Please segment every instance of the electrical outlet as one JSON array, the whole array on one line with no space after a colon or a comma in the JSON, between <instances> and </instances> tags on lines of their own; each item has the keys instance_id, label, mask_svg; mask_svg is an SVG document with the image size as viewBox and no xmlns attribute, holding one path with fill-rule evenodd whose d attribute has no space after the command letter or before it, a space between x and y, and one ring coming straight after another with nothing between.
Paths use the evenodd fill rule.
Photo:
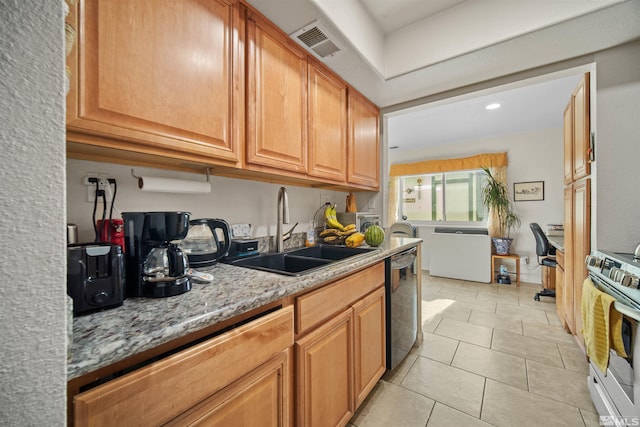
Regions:
<instances>
[{"instance_id":1,"label":"electrical outlet","mask_svg":"<svg viewBox=\"0 0 640 427\"><path fill-rule=\"evenodd\" d=\"M521 258L521 262L522 262L527 265L529 264L529 257L527 256L522 256Z\"/></svg>"},{"instance_id":2,"label":"electrical outlet","mask_svg":"<svg viewBox=\"0 0 640 427\"><path fill-rule=\"evenodd\" d=\"M87 202L94 203L95 199L96 191L96 185L95 180L98 180L98 190L104 190L107 202L110 202L112 198L113 188L107 188L109 184L104 184L110 180L115 180L114 178L110 178L108 175L104 174L93 173L89 173L83 180L83 184L87 187ZM98 200L101 201L102 197Z\"/></svg>"}]
</instances>

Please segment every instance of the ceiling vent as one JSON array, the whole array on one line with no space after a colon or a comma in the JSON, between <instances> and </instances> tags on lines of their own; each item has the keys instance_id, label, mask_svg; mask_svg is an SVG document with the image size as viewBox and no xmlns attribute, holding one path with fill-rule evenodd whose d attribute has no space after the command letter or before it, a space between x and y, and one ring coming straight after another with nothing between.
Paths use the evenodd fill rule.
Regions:
<instances>
[{"instance_id":1,"label":"ceiling vent","mask_svg":"<svg viewBox=\"0 0 640 427\"><path fill-rule=\"evenodd\" d=\"M317 57L323 59L334 55L342 50L342 48L333 35L318 21L314 21L295 32L289 36Z\"/></svg>"}]
</instances>

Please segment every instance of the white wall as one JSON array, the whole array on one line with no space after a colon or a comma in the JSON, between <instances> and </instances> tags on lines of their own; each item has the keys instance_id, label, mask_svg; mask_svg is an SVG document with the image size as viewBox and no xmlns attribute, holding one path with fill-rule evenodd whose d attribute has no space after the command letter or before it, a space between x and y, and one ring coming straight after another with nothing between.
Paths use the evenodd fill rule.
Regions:
<instances>
[{"instance_id":1,"label":"white wall","mask_svg":"<svg viewBox=\"0 0 640 427\"><path fill-rule=\"evenodd\" d=\"M131 167L120 165L69 159L67 166L67 198L68 222L78 224L80 241L93 241L92 217L93 203L87 202L87 187L83 185L83 180L89 173L106 174L117 180L118 187L115 207L121 211L191 211L191 218L221 218L231 223L250 223L254 228L254 236L275 235L277 216L277 192L282 185L238 179L211 176L212 192L204 194L184 194L143 192L138 189L136 180L131 175ZM331 203L337 203L338 211L344 211L347 193L293 186L286 186L288 195L290 212L290 225L284 227L285 232L298 221L295 232L302 232L306 230L316 211L321 205L321 195L326 195ZM150 168L134 167L136 175L205 181L206 177L202 174L183 173ZM99 202L97 216L99 220L102 216L102 206ZM114 219L121 216L114 211Z\"/></svg>"},{"instance_id":2,"label":"white wall","mask_svg":"<svg viewBox=\"0 0 640 427\"><path fill-rule=\"evenodd\" d=\"M522 221L522 226L511 235L514 239L511 251L530 258L529 266L522 266L520 280L533 283L540 283L540 269L536 266L535 241L529 226L530 222L538 222L544 230L547 224L563 223L563 130L560 128L464 142L425 149L400 152L393 150L389 152L389 164L434 159L464 157L487 152L507 152L509 163L507 173L509 190L513 193L513 182L544 181L545 189L545 201L535 201L517 202L516 207ZM429 263L428 250L429 244L428 239L433 227L421 227L420 236L425 239L422 264L424 269L428 269Z\"/></svg>"},{"instance_id":3,"label":"white wall","mask_svg":"<svg viewBox=\"0 0 640 427\"><path fill-rule=\"evenodd\" d=\"M0 52L0 108L2 120L0 127L0 146L2 150L0 173L0 237L5 245L1 262L2 282L0 289L0 340L2 360L0 364L0 426L66 426L66 295L64 179L65 150L64 139L64 107L63 80L64 70L62 1L24 0L20 2L0 0Z\"/></svg>"},{"instance_id":4,"label":"white wall","mask_svg":"<svg viewBox=\"0 0 640 427\"><path fill-rule=\"evenodd\" d=\"M631 253L640 241L640 142L640 41L595 54L597 89L596 93L597 109L596 125L597 125L595 150L596 158L595 166L597 181L593 187L592 218L596 229L591 244L597 248Z\"/></svg>"}]
</instances>

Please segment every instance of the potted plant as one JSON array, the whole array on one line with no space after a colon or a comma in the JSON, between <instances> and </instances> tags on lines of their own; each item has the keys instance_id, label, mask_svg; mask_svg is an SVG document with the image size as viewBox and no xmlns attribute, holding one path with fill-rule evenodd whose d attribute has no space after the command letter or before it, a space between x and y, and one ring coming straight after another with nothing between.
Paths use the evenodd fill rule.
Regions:
<instances>
[{"instance_id":1,"label":"potted plant","mask_svg":"<svg viewBox=\"0 0 640 427\"><path fill-rule=\"evenodd\" d=\"M496 234L492 239L497 254L503 255L509 253L509 249L512 241L510 234L512 230L518 228L521 224L521 220L519 216L515 211L515 207L509 192L507 184L496 179L489 167L482 167L486 177L484 185L482 189L482 202L489 209L489 214L494 213L497 220L496 229Z\"/></svg>"}]
</instances>

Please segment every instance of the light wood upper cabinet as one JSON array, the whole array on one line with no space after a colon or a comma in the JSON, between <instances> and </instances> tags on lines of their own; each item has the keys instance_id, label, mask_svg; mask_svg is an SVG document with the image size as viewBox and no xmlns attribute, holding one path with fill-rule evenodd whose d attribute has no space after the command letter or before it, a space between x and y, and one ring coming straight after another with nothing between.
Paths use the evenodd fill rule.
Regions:
<instances>
[{"instance_id":1,"label":"light wood upper cabinet","mask_svg":"<svg viewBox=\"0 0 640 427\"><path fill-rule=\"evenodd\" d=\"M590 100L589 73L586 73L574 91L573 96L573 180L577 180L589 175L590 171L589 153L590 147Z\"/></svg>"},{"instance_id":2,"label":"light wood upper cabinet","mask_svg":"<svg viewBox=\"0 0 640 427\"><path fill-rule=\"evenodd\" d=\"M347 86L331 72L314 60L309 58L308 112L309 128L309 176L326 179L342 183L346 181L347 157Z\"/></svg>"},{"instance_id":3,"label":"light wood upper cabinet","mask_svg":"<svg viewBox=\"0 0 640 427\"><path fill-rule=\"evenodd\" d=\"M78 41L67 58L71 76L71 89L67 99L67 137L69 141L133 153L197 161L208 163L236 165L239 160L244 136L244 55L243 46L244 22L236 0L105 0L80 2L68 19L78 32Z\"/></svg>"},{"instance_id":4,"label":"light wood upper cabinet","mask_svg":"<svg viewBox=\"0 0 640 427\"><path fill-rule=\"evenodd\" d=\"M248 169L260 170L264 167L280 169L285 174L289 171L305 175L307 167L307 56L305 51L300 48L287 36L261 16L250 11L247 15L247 41L248 45L247 66L247 124L246 163Z\"/></svg>"},{"instance_id":5,"label":"light wood upper cabinet","mask_svg":"<svg viewBox=\"0 0 640 427\"><path fill-rule=\"evenodd\" d=\"M379 145L379 113L378 108L354 90L350 90L348 96L348 119L349 123L348 144L348 154L347 181L352 184L365 186L375 190L379 189L380 160Z\"/></svg>"},{"instance_id":6,"label":"light wood upper cabinet","mask_svg":"<svg viewBox=\"0 0 640 427\"><path fill-rule=\"evenodd\" d=\"M573 134L574 130L573 125L573 95L564 111L564 123L563 127L564 131L564 184L570 184L573 180Z\"/></svg>"}]
</instances>

